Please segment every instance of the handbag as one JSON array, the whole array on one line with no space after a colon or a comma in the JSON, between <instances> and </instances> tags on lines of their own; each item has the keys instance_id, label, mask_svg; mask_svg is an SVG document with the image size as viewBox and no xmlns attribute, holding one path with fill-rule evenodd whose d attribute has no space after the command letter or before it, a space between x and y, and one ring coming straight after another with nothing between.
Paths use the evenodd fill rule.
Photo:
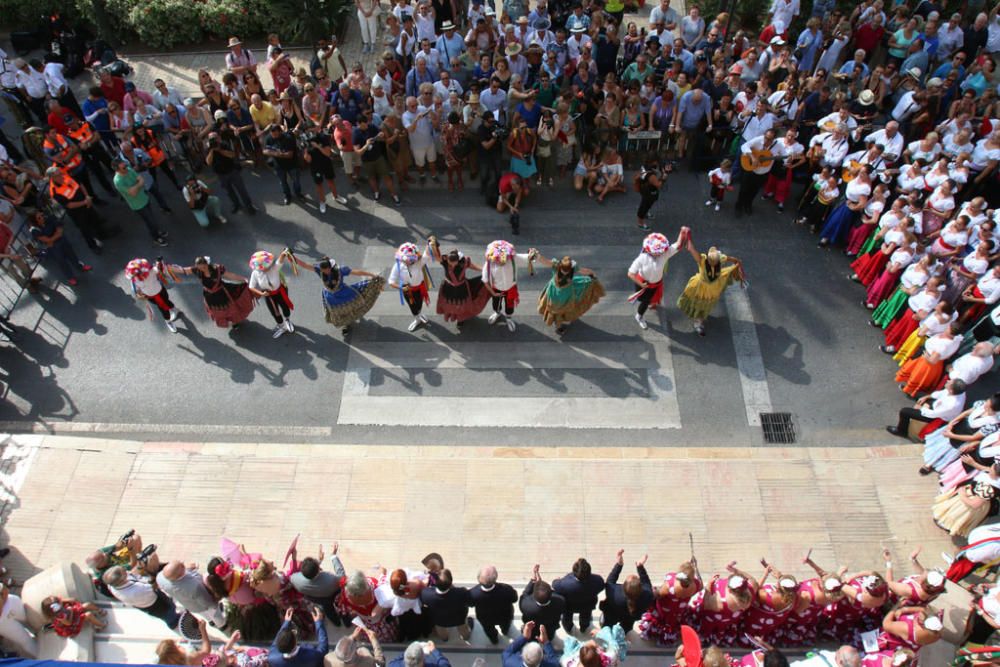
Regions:
<instances>
[{"instance_id":1,"label":"handbag","mask_svg":"<svg viewBox=\"0 0 1000 667\"><path fill-rule=\"evenodd\" d=\"M547 157L551 156L552 152L551 146L551 142L539 142L537 146L536 153L537 157Z\"/></svg>"}]
</instances>

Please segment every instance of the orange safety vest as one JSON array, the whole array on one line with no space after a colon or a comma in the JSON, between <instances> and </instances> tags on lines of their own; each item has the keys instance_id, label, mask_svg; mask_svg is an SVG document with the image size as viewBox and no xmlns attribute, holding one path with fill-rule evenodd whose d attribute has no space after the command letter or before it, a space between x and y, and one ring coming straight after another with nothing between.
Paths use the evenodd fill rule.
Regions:
<instances>
[{"instance_id":1,"label":"orange safety vest","mask_svg":"<svg viewBox=\"0 0 1000 667\"><path fill-rule=\"evenodd\" d=\"M50 195L54 198L58 196L68 201L72 201L76 195L80 188L79 183L67 175L64 175L62 184L58 185L54 182L50 180L49 187Z\"/></svg>"},{"instance_id":2,"label":"orange safety vest","mask_svg":"<svg viewBox=\"0 0 1000 667\"><path fill-rule=\"evenodd\" d=\"M82 156L77 152L70 157L70 152L73 145L62 136L57 134L58 145L54 144L47 138L43 141L43 148L54 153L50 159L61 169L67 173L74 170L82 164Z\"/></svg>"},{"instance_id":3,"label":"orange safety vest","mask_svg":"<svg viewBox=\"0 0 1000 667\"><path fill-rule=\"evenodd\" d=\"M82 146L84 144L89 142L94 137L94 133L91 128L89 122L82 122L80 126L75 130L70 130L68 136Z\"/></svg>"},{"instance_id":4,"label":"orange safety vest","mask_svg":"<svg viewBox=\"0 0 1000 667\"><path fill-rule=\"evenodd\" d=\"M152 165L153 167L157 167L165 161L166 157L165 153L159 146L155 138L152 139L150 145L146 146L140 145L133 134L132 142L135 147L144 151L150 156Z\"/></svg>"}]
</instances>

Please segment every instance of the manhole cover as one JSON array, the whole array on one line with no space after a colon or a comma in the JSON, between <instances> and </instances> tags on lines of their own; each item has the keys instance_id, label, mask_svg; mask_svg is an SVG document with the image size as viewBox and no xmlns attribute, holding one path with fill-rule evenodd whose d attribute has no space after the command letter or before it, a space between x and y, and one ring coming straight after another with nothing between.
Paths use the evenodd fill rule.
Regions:
<instances>
[{"instance_id":1,"label":"manhole cover","mask_svg":"<svg viewBox=\"0 0 1000 667\"><path fill-rule=\"evenodd\" d=\"M790 444L795 442L795 432L791 413L780 412L778 413L761 413L760 416L765 442L772 444Z\"/></svg>"}]
</instances>

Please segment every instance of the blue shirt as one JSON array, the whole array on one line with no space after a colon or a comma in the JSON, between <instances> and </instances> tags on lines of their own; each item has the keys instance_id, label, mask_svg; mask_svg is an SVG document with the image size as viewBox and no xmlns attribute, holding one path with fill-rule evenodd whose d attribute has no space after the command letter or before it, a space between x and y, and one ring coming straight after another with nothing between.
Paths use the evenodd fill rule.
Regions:
<instances>
[{"instance_id":1,"label":"blue shirt","mask_svg":"<svg viewBox=\"0 0 1000 667\"><path fill-rule=\"evenodd\" d=\"M700 124L703 117L707 120L710 120L712 104L711 99L707 94L702 93L702 98L700 103L693 101L695 90L690 90L682 96L678 107L679 121L680 127L686 130L692 130L697 128Z\"/></svg>"},{"instance_id":2,"label":"blue shirt","mask_svg":"<svg viewBox=\"0 0 1000 667\"><path fill-rule=\"evenodd\" d=\"M845 62L838 71L838 74L853 75L855 67L860 64L852 60ZM862 76L866 77L869 73L869 68L864 62L860 63L862 70Z\"/></svg>"},{"instance_id":3,"label":"blue shirt","mask_svg":"<svg viewBox=\"0 0 1000 667\"><path fill-rule=\"evenodd\" d=\"M466 49L464 39L455 31L450 39L444 34L439 37L435 46L439 54L443 56L442 67L446 64L450 66L451 58L460 56Z\"/></svg>"},{"instance_id":4,"label":"blue shirt","mask_svg":"<svg viewBox=\"0 0 1000 667\"><path fill-rule=\"evenodd\" d=\"M429 654L424 654L424 667L451 667L450 661L440 653L440 649L436 649ZM402 654L389 662L387 667L403 667L406 665Z\"/></svg>"},{"instance_id":5,"label":"blue shirt","mask_svg":"<svg viewBox=\"0 0 1000 667\"><path fill-rule=\"evenodd\" d=\"M342 96L340 88L331 94L330 99L331 113L338 114L353 125L356 124L358 118L363 108L364 104L363 98L359 92L355 90L349 90L346 96Z\"/></svg>"},{"instance_id":6,"label":"blue shirt","mask_svg":"<svg viewBox=\"0 0 1000 667\"><path fill-rule=\"evenodd\" d=\"M96 114L97 111L108 108L108 104L106 99L102 97L95 100L88 98L82 102L81 108L86 118L98 132L107 132L111 130L109 114Z\"/></svg>"},{"instance_id":7,"label":"blue shirt","mask_svg":"<svg viewBox=\"0 0 1000 667\"><path fill-rule=\"evenodd\" d=\"M538 127L542 111L541 105L536 103L531 110L526 109L525 105L522 103L517 106L516 111L522 118L524 118L529 128L534 129Z\"/></svg>"}]
</instances>

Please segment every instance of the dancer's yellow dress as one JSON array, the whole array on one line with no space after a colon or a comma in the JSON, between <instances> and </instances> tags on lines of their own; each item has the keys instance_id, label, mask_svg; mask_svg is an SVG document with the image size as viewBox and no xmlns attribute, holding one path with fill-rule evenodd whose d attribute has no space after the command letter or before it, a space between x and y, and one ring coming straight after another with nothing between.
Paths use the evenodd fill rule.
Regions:
<instances>
[{"instance_id":1,"label":"dancer's yellow dress","mask_svg":"<svg viewBox=\"0 0 1000 667\"><path fill-rule=\"evenodd\" d=\"M709 278L706 269L707 257L705 253L701 253L698 262L698 272L690 278L677 303L680 310L693 320L705 320L713 310L727 287L731 284L740 280L742 275L738 264L731 264L727 266L722 266L717 277L713 280ZM720 255L720 263L724 264L727 259L725 255Z\"/></svg>"}]
</instances>

